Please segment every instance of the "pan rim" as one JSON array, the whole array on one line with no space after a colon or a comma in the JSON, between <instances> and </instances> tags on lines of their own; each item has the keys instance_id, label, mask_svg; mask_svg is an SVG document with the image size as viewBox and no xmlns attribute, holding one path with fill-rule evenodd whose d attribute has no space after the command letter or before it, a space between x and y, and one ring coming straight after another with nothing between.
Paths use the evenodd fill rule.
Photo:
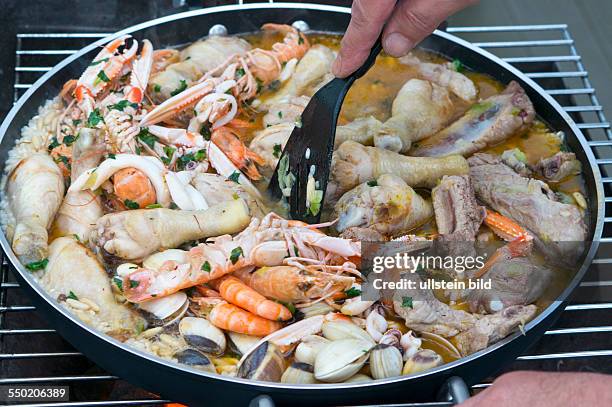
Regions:
<instances>
[{"instance_id":1,"label":"pan rim","mask_svg":"<svg viewBox=\"0 0 612 407\"><path fill-rule=\"evenodd\" d=\"M72 323L102 341L108 342L122 351L129 352L135 356L146 359L162 368L177 370L204 378L225 381L229 383L257 388L263 391L274 389L314 391L328 391L352 388L371 388L443 374L485 355L504 347L522 335L521 331L517 332L480 351L434 369L414 375L383 379L360 383L344 383L301 385L257 381L232 377L209 373L168 361L125 344L88 326L56 302L42 287L17 259L3 231L0 231L0 244L12 266L17 270L21 278L49 305ZM569 295L582 279L596 253L603 229L603 211L600 204L604 195L599 168L596 164L596 159L584 136L566 111L562 109L558 102L531 79L512 66L491 53L449 33L436 30L432 35L443 38L480 55L519 78L542 97L562 118L575 135L585 155L594 178L597 198L597 210L594 228L592 232L593 242L579 270L560 295L558 299L554 301L523 328L525 334L538 325L565 303ZM262 9L304 9L337 13L350 14L350 8L320 4L290 3L254 3L250 4L220 6L174 14L133 25L101 39L81 49L63 60L37 80L15 104L9 112L0 127L0 143L4 138L9 126L26 101L53 76L66 66L96 48L122 35L128 34L165 23L202 15L219 13L228 11L233 12Z\"/></svg>"}]
</instances>

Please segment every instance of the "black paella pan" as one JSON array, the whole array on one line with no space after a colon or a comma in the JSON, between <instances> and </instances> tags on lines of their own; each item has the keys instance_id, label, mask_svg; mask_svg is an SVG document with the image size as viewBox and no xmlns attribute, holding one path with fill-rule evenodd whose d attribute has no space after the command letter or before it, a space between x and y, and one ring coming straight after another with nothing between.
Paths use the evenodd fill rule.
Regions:
<instances>
[{"instance_id":1,"label":"black paella pan","mask_svg":"<svg viewBox=\"0 0 612 407\"><path fill-rule=\"evenodd\" d=\"M602 230L604 211L601 178L595 159L582 133L556 101L530 79L497 57L447 33L435 32L420 45L424 48L441 53L452 59L458 58L468 67L505 83L513 80L518 81L528 94L541 118L554 129L564 132L569 146L582 163L590 215L588 222L590 245L577 272L558 298L525 327L524 332L514 334L480 352L420 374L361 383L313 385L295 385L254 381L211 374L169 362L127 346L114 339L89 328L63 308L40 287L14 254L4 234L0 232L0 242L14 268L22 286L30 295L35 306L42 311L56 330L75 347L103 368L135 384L168 398L191 405L244 405L258 395L267 394L279 405L336 405L416 401L420 399L432 399L442 384L451 376L460 376L471 386L512 361L541 336L555 321L563 309L570 294L578 285L594 257ZM67 58L37 81L18 101L0 127L0 160L2 167L22 128L46 100L56 96L66 81L80 75L97 52L100 45L120 35L129 33L139 40L147 37L156 48L184 44L204 37L215 24L223 24L230 34L256 31L265 22L288 23L303 20L315 31L344 32L350 18L350 9L324 5L286 3L266 3L208 8L169 16L134 26L94 43Z\"/></svg>"}]
</instances>

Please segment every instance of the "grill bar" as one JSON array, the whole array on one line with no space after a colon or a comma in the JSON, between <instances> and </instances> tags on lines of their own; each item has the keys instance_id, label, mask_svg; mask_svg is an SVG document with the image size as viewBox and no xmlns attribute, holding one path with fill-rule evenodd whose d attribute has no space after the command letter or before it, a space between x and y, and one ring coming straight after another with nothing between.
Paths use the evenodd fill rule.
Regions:
<instances>
[{"instance_id":1,"label":"grill bar","mask_svg":"<svg viewBox=\"0 0 612 407\"><path fill-rule=\"evenodd\" d=\"M546 90L552 95L564 101L564 110L575 115L578 125L589 139L592 134L605 133L607 140L590 139L589 144L593 149L612 146L611 130L590 80L565 23L550 25L492 26L470 27L449 27L448 32L460 35L469 40L471 35L481 35L475 43L497 54L508 63L535 67L526 74L534 80L563 81L563 85ZM51 69L53 65L74 52L86 43L104 37L109 33L21 33L17 35L16 67L14 92L15 100L40 76ZM32 305L7 302L7 293L19 292L19 284L9 277L8 266L4 260L0 278L0 346L10 338L22 341L40 341L40 335L55 336L55 331L39 325L14 328L6 322L8 316L19 316L24 313L37 311ZM594 361L612 357L612 349L562 349L550 346L539 349L532 354L522 356L517 360L535 365L542 361L559 360L572 360L591 365ZM77 385L118 380L116 376L105 374L78 374L68 373L38 377L1 377L0 384L68 384ZM609 318L592 324L581 326L558 326L547 331L541 341L544 345L553 338L561 339L579 335L581 339L604 334L608 344L612 341L612 322ZM21 362L31 364L62 358L83 359L79 352L48 348L22 352L6 352L0 347L0 360L4 364ZM22 406L116 406L159 405L168 401L144 398L129 400L80 401L59 403L27 404ZM612 310L612 302L596 302L567 305L564 315L575 321L583 321L587 316ZM582 282L581 287L599 288L612 286L612 280ZM612 164L612 156L606 148L606 154L599 153L597 163L603 166ZM594 263L602 267L612 263L611 258L597 258ZM450 403L403 404L403 406L433 406L450 405ZM471 387L475 390L487 388L492 383L480 383ZM541 68L543 63L556 66L557 70L548 71ZM567 102L567 97L581 99L576 105ZM527 41L523 36L515 40L513 35L529 34ZM606 235L602 241L612 243L612 236ZM612 177L604 177L604 184L612 183ZM580 114L589 114L589 120L581 120ZM612 195L604 199L612 204ZM612 223L612 217L608 217L605 223Z\"/></svg>"}]
</instances>

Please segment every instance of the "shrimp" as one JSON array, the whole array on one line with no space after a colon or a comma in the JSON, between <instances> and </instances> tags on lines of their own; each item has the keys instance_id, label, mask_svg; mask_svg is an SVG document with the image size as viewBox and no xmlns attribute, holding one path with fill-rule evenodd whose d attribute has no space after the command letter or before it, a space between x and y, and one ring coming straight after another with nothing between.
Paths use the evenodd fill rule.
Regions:
<instances>
[{"instance_id":1,"label":"shrimp","mask_svg":"<svg viewBox=\"0 0 612 407\"><path fill-rule=\"evenodd\" d=\"M269 320L253 314L234 305L228 303L222 302L213 307L208 317L211 323L218 328L234 332L256 336L266 336L278 330L282 327L281 323Z\"/></svg>"},{"instance_id":2,"label":"shrimp","mask_svg":"<svg viewBox=\"0 0 612 407\"><path fill-rule=\"evenodd\" d=\"M348 290L355 281L354 277L338 275L321 271L315 272L292 266L276 266L274 267L263 267L254 272L250 272L246 270L239 270L233 273L237 277L254 290L266 297L285 302L296 303L329 296L336 292Z\"/></svg>"},{"instance_id":3,"label":"shrimp","mask_svg":"<svg viewBox=\"0 0 612 407\"><path fill-rule=\"evenodd\" d=\"M277 31L285 34L283 42L275 43L272 47L274 53L281 63L287 62L294 58L301 58L310 47L309 42L305 35L295 28L289 25L281 24L267 23L262 26L262 30L267 31Z\"/></svg>"},{"instance_id":4,"label":"shrimp","mask_svg":"<svg viewBox=\"0 0 612 407\"><path fill-rule=\"evenodd\" d=\"M170 64L176 63L180 61L180 51L173 49L160 49L153 52L153 62L151 72L152 75L162 71L166 69Z\"/></svg>"},{"instance_id":5,"label":"shrimp","mask_svg":"<svg viewBox=\"0 0 612 407\"><path fill-rule=\"evenodd\" d=\"M310 225L294 221L288 221L271 212L262 219L253 218L249 226L236 236L225 235L217 237L210 243L201 244L191 249L188 254L189 261L182 264L167 264L159 270L153 270L142 268L125 277L125 297L132 302L141 302L154 297L163 297L183 289L208 282L241 269L251 269L257 266L278 266L290 261L294 265L299 265L301 260L309 265L300 267L309 270L321 268L360 275L355 266L348 258L360 258L360 246L350 240L327 236ZM289 257L291 250L296 257Z\"/></svg>"},{"instance_id":6,"label":"shrimp","mask_svg":"<svg viewBox=\"0 0 612 407\"><path fill-rule=\"evenodd\" d=\"M261 179L261 175L257 169L256 164L261 165L265 165L265 160L260 156L246 147L235 132L226 127L222 127L212 132L211 141L216 144L239 169L244 171L249 178L253 180L257 180Z\"/></svg>"},{"instance_id":7,"label":"shrimp","mask_svg":"<svg viewBox=\"0 0 612 407\"><path fill-rule=\"evenodd\" d=\"M210 284L219 291L222 298L231 303L247 310L258 316L271 320L276 321L280 320L285 321L292 318L292 314L286 307L279 303L267 299L257 291L251 288L240 280L233 277L228 276L217 280L213 280Z\"/></svg>"},{"instance_id":8,"label":"shrimp","mask_svg":"<svg viewBox=\"0 0 612 407\"><path fill-rule=\"evenodd\" d=\"M115 195L130 209L136 209L133 203L137 204L140 209L144 208L149 205L155 204L157 200L156 192L148 177L141 171L132 167L118 170L113 176L113 183Z\"/></svg>"}]
</instances>

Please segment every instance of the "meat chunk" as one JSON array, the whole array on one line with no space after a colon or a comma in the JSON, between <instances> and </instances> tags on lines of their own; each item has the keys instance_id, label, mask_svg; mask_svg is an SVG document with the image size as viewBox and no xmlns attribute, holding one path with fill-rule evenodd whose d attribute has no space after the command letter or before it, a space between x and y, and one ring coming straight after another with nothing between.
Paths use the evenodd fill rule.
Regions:
<instances>
[{"instance_id":1,"label":"meat chunk","mask_svg":"<svg viewBox=\"0 0 612 407\"><path fill-rule=\"evenodd\" d=\"M582 242L586 239L587 229L581 212L576 206L555 201L555 194L546 183L538 180L521 176L508 166L497 156L486 154L476 154L468 160L470 167L470 173L477 199L507 217L511 218L523 227L531 231L536 238L536 246L551 258L576 259L580 253L582 246L576 242Z\"/></svg>"},{"instance_id":2,"label":"meat chunk","mask_svg":"<svg viewBox=\"0 0 612 407\"><path fill-rule=\"evenodd\" d=\"M524 131L532 123L535 116L535 111L532 104L527 95L520 85L513 80L501 94L492 96L474 105L466 112L464 116L434 136L424 140L410 151L410 155L417 156L445 156L453 154L468 156L486 147L497 144L516 134Z\"/></svg>"},{"instance_id":3,"label":"meat chunk","mask_svg":"<svg viewBox=\"0 0 612 407\"><path fill-rule=\"evenodd\" d=\"M454 339L456 345L462 355L466 356L483 349L492 344L506 337L520 326L525 324L534 317L538 308L534 305L522 306L524 305L516 305L504 309L497 313L483 316L477 320L475 324L471 328L464 332L458 334Z\"/></svg>"},{"instance_id":4,"label":"meat chunk","mask_svg":"<svg viewBox=\"0 0 612 407\"><path fill-rule=\"evenodd\" d=\"M581 170L581 163L576 158L574 153L564 152L559 152L551 157L545 158L541 158L534 167L534 171L543 178L551 182L558 182L572 175L580 174Z\"/></svg>"},{"instance_id":5,"label":"meat chunk","mask_svg":"<svg viewBox=\"0 0 612 407\"><path fill-rule=\"evenodd\" d=\"M518 257L493 264L491 268L482 278L491 280L491 289L483 290L472 290L466 297L472 312L485 312L489 313L499 311L505 307L516 305L527 305L536 301L548 286L552 278L552 271L545 267L537 265L524 257Z\"/></svg>"},{"instance_id":6,"label":"meat chunk","mask_svg":"<svg viewBox=\"0 0 612 407\"><path fill-rule=\"evenodd\" d=\"M438 186L432 190L432 197L437 227L439 232L445 241L469 242L474 240L480 226L486 214L485 209L477 203L469 176L464 175L462 176L444 176Z\"/></svg>"},{"instance_id":7,"label":"meat chunk","mask_svg":"<svg viewBox=\"0 0 612 407\"><path fill-rule=\"evenodd\" d=\"M528 166L526 156L519 148L515 148L508 150L504 151L501 156L502 162L513 169L517 173L522 176L526 177L530 177L532 174L532 169Z\"/></svg>"}]
</instances>

